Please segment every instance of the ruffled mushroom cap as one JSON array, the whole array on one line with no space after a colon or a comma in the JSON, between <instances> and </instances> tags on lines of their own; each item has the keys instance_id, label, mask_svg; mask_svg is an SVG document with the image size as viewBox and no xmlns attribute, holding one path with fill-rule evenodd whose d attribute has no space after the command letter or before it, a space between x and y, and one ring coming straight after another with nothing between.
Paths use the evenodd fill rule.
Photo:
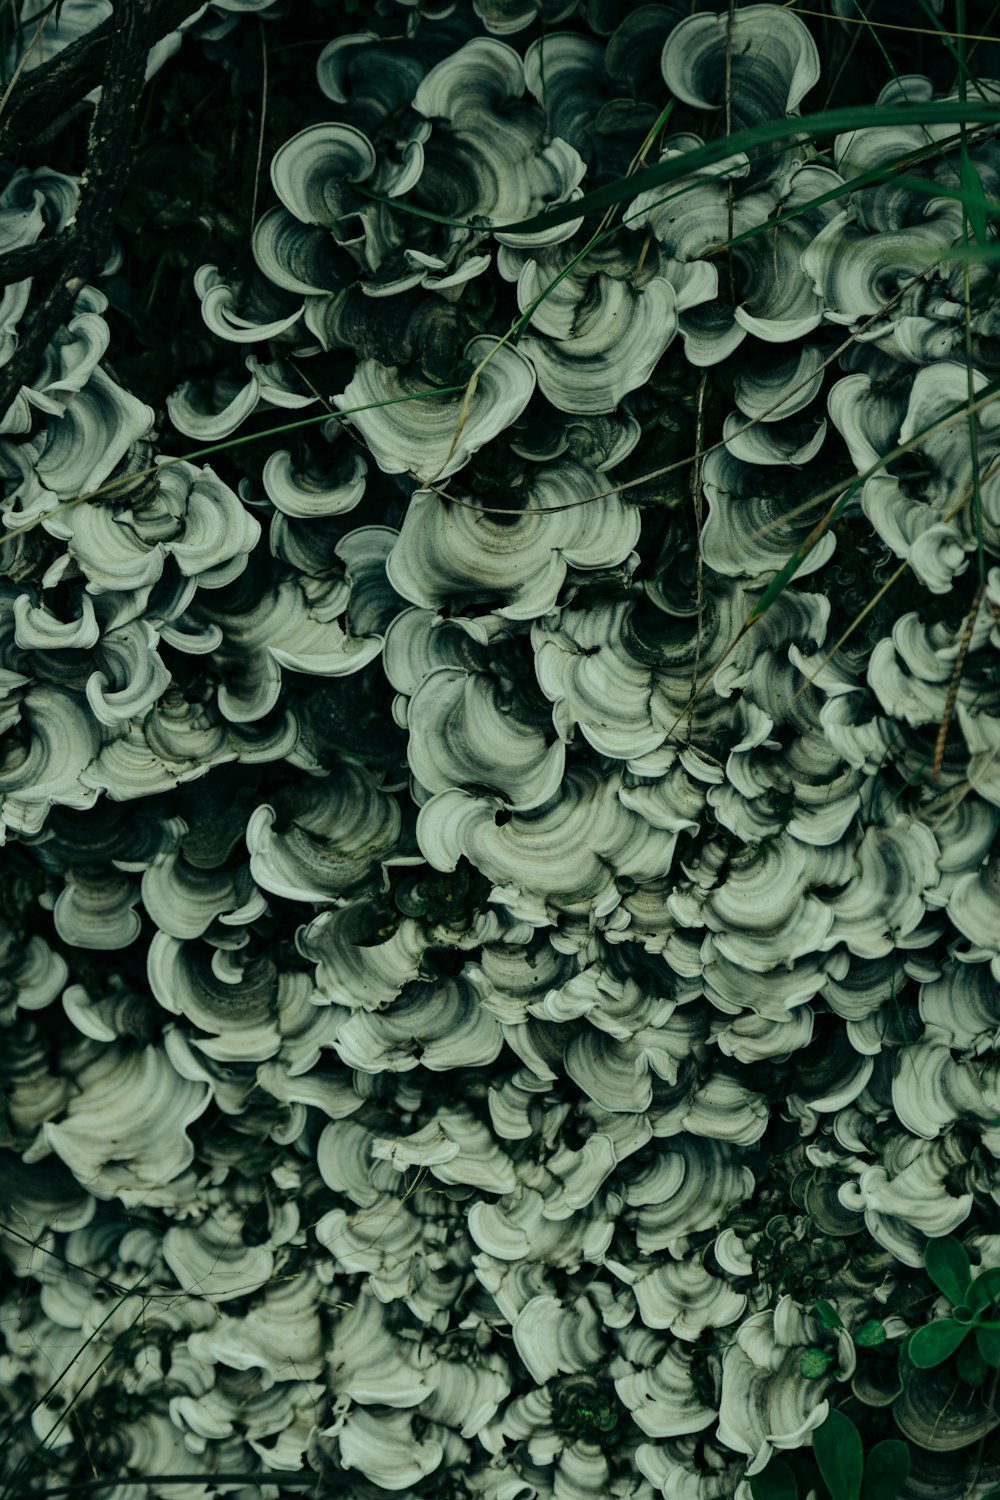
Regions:
<instances>
[{"instance_id":1,"label":"ruffled mushroom cap","mask_svg":"<svg viewBox=\"0 0 1000 1500\"><path fill-rule=\"evenodd\" d=\"M820 1326L802 1314L790 1296L781 1298L775 1309L755 1314L743 1323L723 1358L719 1435L720 1441L751 1459L746 1470L751 1475L765 1468L772 1452L798 1448L824 1420L830 1407L824 1393L832 1386L832 1376L804 1382L797 1372L802 1349L815 1340Z\"/></svg>"},{"instance_id":2,"label":"ruffled mushroom cap","mask_svg":"<svg viewBox=\"0 0 1000 1500\"><path fill-rule=\"evenodd\" d=\"M541 145L547 132L538 105L519 101L524 91L526 66L512 47L493 38L475 38L433 68L422 80L411 102L414 110L432 122L429 138L425 144L423 184L433 193L436 176L447 179L456 218L475 214L505 224L529 217L545 204L562 202L581 181L586 167L578 152L556 134Z\"/></svg>"},{"instance_id":3,"label":"ruffled mushroom cap","mask_svg":"<svg viewBox=\"0 0 1000 1500\"><path fill-rule=\"evenodd\" d=\"M516 621L544 614L555 604L569 567L583 570L604 568L626 562L639 535L640 521L636 508L624 503L590 471L571 461L560 461L541 470L526 494L524 515L513 509L510 519L479 515L468 505L447 506L430 490L417 491L411 500L398 541L386 565L391 583L403 597L425 608L437 609L453 596L473 601L503 599L498 613Z\"/></svg>"},{"instance_id":4,"label":"ruffled mushroom cap","mask_svg":"<svg viewBox=\"0 0 1000 1500\"><path fill-rule=\"evenodd\" d=\"M669 91L697 109L719 108L727 81L725 68L728 57L730 72L728 84L733 93L733 129L795 113L807 93L820 79L820 62L816 46L805 25L794 14L770 5L758 4L738 8L730 23L722 16L707 14L689 16L672 30L662 51L661 66Z\"/></svg>"},{"instance_id":5,"label":"ruffled mushroom cap","mask_svg":"<svg viewBox=\"0 0 1000 1500\"><path fill-rule=\"evenodd\" d=\"M399 806L361 768L347 767L338 777L284 794L277 807L265 805L253 812L246 831L252 877L262 888L291 900L325 902L367 883L381 862L392 855L402 826Z\"/></svg>"},{"instance_id":6,"label":"ruffled mushroom cap","mask_svg":"<svg viewBox=\"0 0 1000 1500\"><path fill-rule=\"evenodd\" d=\"M64 1118L44 1125L45 1141L96 1198L118 1198L124 1204L170 1202L170 1183L191 1165L196 1150L186 1130L210 1104L210 1091L179 1076L161 1048L150 1046L134 1052L119 1045L95 1051L76 1077L77 1092L69 1102Z\"/></svg>"},{"instance_id":7,"label":"ruffled mushroom cap","mask_svg":"<svg viewBox=\"0 0 1000 1500\"><path fill-rule=\"evenodd\" d=\"M564 770L565 749L560 739L549 743L534 726L518 722L504 705L495 682L486 676L444 668L428 674L407 707L408 759L416 780L432 794L453 787L493 785L511 807L523 812L538 807L557 794Z\"/></svg>"},{"instance_id":8,"label":"ruffled mushroom cap","mask_svg":"<svg viewBox=\"0 0 1000 1500\"><path fill-rule=\"evenodd\" d=\"M424 856L435 869L452 870L463 855L482 870L497 886L497 899L530 921L538 921L547 904L564 911L607 916L621 901L620 879L637 882L652 879L669 866L676 836L652 827L622 805L615 777L601 780L583 771L567 772L558 796L533 812L511 813L500 800L451 789L434 795L421 809L416 832Z\"/></svg>"},{"instance_id":9,"label":"ruffled mushroom cap","mask_svg":"<svg viewBox=\"0 0 1000 1500\"><path fill-rule=\"evenodd\" d=\"M441 396L400 402L397 398L426 391L425 383L408 380L399 370L363 359L345 390L333 400L342 411L351 412L350 421L361 432L379 467L388 473L412 472L423 481L444 479L460 470L476 451L508 427L524 411L534 389L535 375L531 366L517 351L483 337L471 341L464 354L474 365L488 358L466 414L460 396Z\"/></svg>"},{"instance_id":10,"label":"ruffled mushroom cap","mask_svg":"<svg viewBox=\"0 0 1000 1500\"><path fill-rule=\"evenodd\" d=\"M580 217L522 232L500 227L622 176L668 91L696 115L663 153L682 170L728 94L733 129L796 115L818 78L818 53L800 19L769 4L684 16L667 5L482 0L387 3L369 32L334 39L318 59L324 115L280 147L248 263L198 271L205 357L167 403L175 430L211 443L259 417L305 421L283 449L244 448L237 490L210 468L156 454L151 411L111 377L105 293L86 286L8 411L0 455L10 552L0 599L0 787L15 924L0 948L1 1069L10 1133L0 1238L16 1276L5 1359L35 1409L13 1461L45 1441L54 1479L73 1481L73 1430L45 1400L55 1347L72 1357L62 1383L100 1474L298 1472L383 1493L460 1482L487 1500L741 1496L773 1451L805 1447L840 1391L887 1406L920 1455L917 1488L996 1422L975 1399L950 1416L939 1372L876 1380L847 1331L823 1330L809 1312L819 1282L851 1329L874 1317L898 1341L897 1286L923 1272L927 1241L957 1233L985 1265L998 1254L978 1215L1000 1149L996 929L998 503L996 408L987 398L1000 334L987 266L951 259L966 231L952 184L974 174L989 202L1000 194L996 140L977 126L957 151L952 124L847 131L822 166L803 137L638 192L621 226L585 254ZM41 246L72 220L80 184L46 168L8 172L0 193L0 252ZM13 357L35 294L23 281L0 297L0 360ZM267 0L219 0L199 31L218 51ZM934 98L932 82L903 78L881 104ZM818 1343L834 1363L807 1381L800 1358ZM521 342L500 341L508 319L533 308ZM982 400L970 457L969 389ZM772 1151L782 1110L795 1142ZM920 151L906 177L884 169Z\"/></svg>"}]
</instances>

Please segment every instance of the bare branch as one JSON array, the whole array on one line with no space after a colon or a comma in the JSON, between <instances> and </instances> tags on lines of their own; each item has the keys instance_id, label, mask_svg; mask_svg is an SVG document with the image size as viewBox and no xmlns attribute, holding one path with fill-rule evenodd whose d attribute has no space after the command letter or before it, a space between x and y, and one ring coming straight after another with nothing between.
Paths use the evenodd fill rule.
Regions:
<instances>
[{"instance_id":1,"label":"bare branch","mask_svg":"<svg viewBox=\"0 0 1000 1500\"><path fill-rule=\"evenodd\" d=\"M61 266L46 296L33 312L12 358L0 371L0 413L6 414L22 385L30 381L51 338L69 315L79 291L104 263L109 252L115 212L126 185L132 164L132 143L150 43L162 24L162 12L153 0L119 0L109 22L102 51L103 68L101 93L92 122L83 197L74 222L47 246L27 247L34 258L30 272L58 263L57 256L61 251ZM12 280L23 277L25 256L13 251L2 268Z\"/></svg>"},{"instance_id":2,"label":"bare branch","mask_svg":"<svg viewBox=\"0 0 1000 1500\"><path fill-rule=\"evenodd\" d=\"M109 19L58 53L44 64L27 73L18 83L0 119L0 157L15 157L25 143L36 140L57 115L76 103L103 81L108 50L119 23L120 5ZM195 0L158 0L156 6L148 8L145 19L147 48L160 40L198 10Z\"/></svg>"}]
</instances>

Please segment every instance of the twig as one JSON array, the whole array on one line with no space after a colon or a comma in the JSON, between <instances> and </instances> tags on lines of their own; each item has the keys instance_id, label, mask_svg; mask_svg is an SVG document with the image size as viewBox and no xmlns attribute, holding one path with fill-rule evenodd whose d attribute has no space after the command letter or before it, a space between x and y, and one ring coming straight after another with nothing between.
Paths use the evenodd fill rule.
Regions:
<instances>
[{"instance_id":1,"label":"twig","mask_svg":"<svg viewBox=\"0 0 1000 1500\"><path fill-rule=\"evenodd\" d=\"M260 1474L232 1473L178 1473L138 1476L125 1476L82 1480L56 1486L47 1485L43 1491L24 1489L14 1491L9 1500L28 1500L43 1495L45 1500L52 1496L63 1495L100 1488L179 1484L233 1484L262 1486L267 1485L303 1487L315 1486L323 1477L315 1471L295 1471L271 1470Z\"/></svg>"},{"instance_id":2,"label":"twig","mask_svg":"<svg viewBox=\"0 0 1000 1500\"><path fill-rule=\"evenodd\" d=\"M250 218L251 233L256 220L262 162L264 151L268 101L269 73L267 39L263 22L258 16L258 23L260 34L262 76L260 117L253 183L253 191Z\"/></svg>"},{"instance_id":3,"label":"twig","mask_svg":"<svg viewBox=\"0 0 1000 1500\"><path fill-rule=\"evenodd\" d=\"M41 37L46 22L53 7L54 0L43 11L39 17L30 41L22 54L15 67L0 99L0 117L2 117L6 109L11 95Z\"/></svg>"},{"instance_id":4,"label":"twig","mask_svg":"<svg viewBox=\"0 0 1000 1500\"><path fill-rule=\"evenodd\" d=\"M700 542L703 526L704 504L704 493L702 473L702 449L704 438L704 407L708 378L707 371L703 371L699 382L696 401L695 454L691 472L691 491L695 522L697 559L696 569L697 624L694 659L692 670L692 693L696 693L700 670L704 607L704 564ZM694 701L692 697L690 707L688 733L693 733L694 714Z\"/></svg>"},{"instance_id":5,"label":"twig","mask_svg":"<svg viewBox=\"0 0 1000 1500\"><path fill-rule=\"evenodd\" d=\"M931 773L935 781L940 779L948 731L956 703L966 656L970 646L984 590L981 584L976 592L966 617L946 698L944 710L936 741Z\"/></svg>"},{"instance_id":6,"label":"twig","mask_svg":"<svg viewBox=\"0 0 1000 1500\"><path fill-rule=\"evenodd\" d=\"M55 266L66 252L67 235L63 234L52 236L37 243L21 246L0 256L0 288L45 273Z\"/></svg>"}]
</instances>

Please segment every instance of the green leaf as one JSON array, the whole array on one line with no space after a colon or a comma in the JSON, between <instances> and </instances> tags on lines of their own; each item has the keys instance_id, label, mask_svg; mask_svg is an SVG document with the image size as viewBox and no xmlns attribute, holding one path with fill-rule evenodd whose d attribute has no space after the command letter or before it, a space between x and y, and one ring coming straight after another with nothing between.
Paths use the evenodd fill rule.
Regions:
<instances>
[{"instance_id":1,"label":"green leaf","mask_svg":"<svg viewBox=\"0 0 1000 1500\"><path fill-rule=\"evenodd\" d=\"M943 1238L929 1240L925 1252L925 1265L930 1278L955 1306L965 1303L972 1279L970 1261L962 1244L952 1235Z\"/></svg>"},{"instance_id":2,"label":"green leaf","mask_svg":"<svg viewBox=\"0 0 1000 1500\"><path fill-rule=\"evenodd\" d=\"M986 1310L990 1303L1000 1299L1000 1268L992 1268L981 1273L973 1282L966 1296L966 1302L968 1306L977 1312Z\"/></svg>"},{"instance_id":3,"label":"green leaf","mask_svg":"<svg viewBox=\"0 0 1000 1500\"><path fill-rule=\"evenodd\" d=\"M1000 1368L1000 1332L991 1329L977 1328L975 1335L976 1345L983 1359L991 1366L995 1368Z\"/></svg>"},{"instance_id":4,"label":"green leaf","mask_svg":"<svg viewBox=\"0 0 1000 1500\"><path fill-rule=\"evenodd\" d=\"M910 1451L905 1443L894 1438L877 1443L872 1449L868 1457L861 1489L861 1500L894 1500L909 1475L911 1464Z\"/></svg>"},{"instance_id":5,"label":"green leaf","mask_svg":"<svg viewBox=\"0 0 1000 1500\"><path fill-rule=\"evenodd\" d=\"M875 1347L885 1342L887 1338L886 1332L881 1322L876 1319L871 1319L862 1324L854 1333L853 1337L855 1345L859 1347Z\"/></svg>"},{"instance_id":6,"label":"green leaf","mask_svg":"<svg viewBox=\"0 0 1000 1500\"><path fill-rule=\"evenodd\" d=\"M959 1349L956 1361L956 1366L959 1376L969 1384L976 1386L982 1384L991 1366L978 1348L978 1340L966 1340Z\"/></svg>"},{"instance_id":7,"label":"green leaf","mask_svg":"<svg viewBox=\"0 0 1000 1500\"><path fill-rule=\"evenodd\" d=\"M942 1318L919 1329L911 1336L908 1348L909 1359L919 1368L931 1368L944 1362L961 1344L969 1329L950 1318Z\"/></svg>"},{"instance_id":8,"label":"green leaf","mask_svg":"<svg viewBox=\"0 0 1000 1500\"><path fill-rule=\"evenodd\" d=\"M813 1450L821 1473L833 1500L860 1500L863 1462L861 1437L854 1423L837 1409L831 1409L825 1421L813 1434Z\"/></svg>"},{"instance_id":9,"label":"green leaf","mask_svg":"<svg viewBox=\"0 0 1000 1500\"><path fill-rule=\"evenodd\" d=\"M821 1377L827 1370L835 1358L831 1351L818 1348L811 1348L804 1351L800 1358L799 1366L800 1372L806 1379L815 1379Z\"/></svg>"},{"instance_id":10,"label":"green leaf","mask_svg":"<svg viewBox=\"0 0 1000 1500\"><path fill-rule=\"evenodd\" d=\"M824 1328L831 1329L837 1329L845 1327L835 1308L829 1301L821 1300L815 1304L812 1310L817 1319Z\"/></svg>"},{"instance_id":11,"label":"green leaf","mask_svg":"<svg viewBox=\"0 0 1000 1500\"><path fill-rule=\"evenodd\" d=\"M798 1500L798 1487L794 1475L789 1467L783 1460L772 1457L766 1468L761 1472L751 1477L749 1483L753 1500Z\"/></svg>"}]
</instances>

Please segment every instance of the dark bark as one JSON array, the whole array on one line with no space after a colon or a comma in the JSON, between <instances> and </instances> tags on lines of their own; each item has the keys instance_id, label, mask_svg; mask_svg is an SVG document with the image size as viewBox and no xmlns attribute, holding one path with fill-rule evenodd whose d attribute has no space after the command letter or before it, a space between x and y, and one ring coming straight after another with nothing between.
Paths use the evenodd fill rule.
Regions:
<instances>
[{"instance_id":1,"label":"dark bark","mask_svg":"<svg viewBox=\"0 0 1000 1500\"><path fill-rule=\"evenodd\" d=\"M0 158L15 158L26 142L32 142L42 134L55 118L75 104L104 80L108 50L118 26L120 5L109 19L35 69L25 74L17 84L0 120ZM197 0L157 0L156 4L145 8L146 47L161 39L199 9Z\"/></svg>"},{"instance_id":2,"label":"dark bark","mask_svg":"<svg viewBox=\"0 0 1000 1500\"><path fill-rule=\"evenodd\" d=\"M70 315L73 303L85 282L98 272L109 254L115 212L127 183L132 163L132 145L143 86L147 53L153 39L165 34L164 14L171 8L160 0L117 0L114 15L91 36L104 35L97 57L102 70L96 79L78 66L73 75L84 91L100 82L102 92L93 116L81 202L74 222L52 241L10 253L0 264L9 281L57 266L55 277L44 299L35 308L11 360L0 370L0 413L6 414L21 386L30 380L51 338ZM28 78L35 78L92 37L73 46ZM185 0L185 14L190 14L190 0ZM24 264L34 256L30 268Z\"/></svg>"},{"instance_id":3,"label":"dark bark","mask_svg":"<svg viewBox=\"0 0 1000 1500\"><path fill-rule=\"evenodd\" d=\"M58 263L63 253L63 239L59 236L53 236L38 243L20 247L0 256L0 289L29 277L42 274Z\"/></svg>"}]
</instances>

